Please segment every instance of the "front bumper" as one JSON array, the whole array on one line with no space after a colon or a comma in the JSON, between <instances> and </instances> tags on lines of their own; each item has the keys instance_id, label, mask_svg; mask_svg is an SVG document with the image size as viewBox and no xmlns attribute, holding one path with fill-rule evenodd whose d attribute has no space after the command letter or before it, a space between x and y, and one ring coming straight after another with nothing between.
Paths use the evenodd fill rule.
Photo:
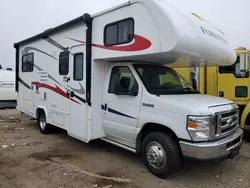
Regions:
<instances>
[{"instance_id":1,"label":"front bumper","mask_svg":"<svg viewBox=\"0 0 250 188\"><path fill-rule=\"evenodd\" d=\"M218 159L226 157L232 157L238 154L240 148L242 144L242 141L243 133L242 129L238 128L235 133L231 135L221 139L215 141L201 142L200 143L194 142L180 141L180 145L183 155L183 156L197 159L201 160L205 160Z\"/></svg>"}]
</instances>

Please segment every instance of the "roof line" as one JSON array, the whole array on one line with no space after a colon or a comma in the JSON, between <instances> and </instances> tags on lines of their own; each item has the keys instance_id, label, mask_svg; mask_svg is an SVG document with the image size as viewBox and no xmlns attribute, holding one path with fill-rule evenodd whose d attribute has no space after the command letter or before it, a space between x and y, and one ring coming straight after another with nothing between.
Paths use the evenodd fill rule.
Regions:
<instances>
[{"instance_id":1,"label":"roof line","mask_svg":"<svg viewBox=\"0 0 250 188\"><path fill-rule=\"evenodd\" d=\"M55 27L44 31L44 32L41 33L29 38L14 44L15 49L16 48L21 45L25 43L31 42L37 40L41 38L46 37L57 32L65 29L72 26L77 24L81 22L89 23L92 18L91 18L90 14L86 13L85 14L70 21Z\"/></svg>"}]
</instances>

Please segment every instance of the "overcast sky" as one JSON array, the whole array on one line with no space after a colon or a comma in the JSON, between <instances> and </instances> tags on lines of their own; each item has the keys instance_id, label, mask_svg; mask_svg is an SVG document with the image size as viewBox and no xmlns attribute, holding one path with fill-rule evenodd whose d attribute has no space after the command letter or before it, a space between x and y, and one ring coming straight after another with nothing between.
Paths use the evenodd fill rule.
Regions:
<instances>
[{"instance_id":1,"label":"overcast sky","mask_svg":"<svg viewBox=\"0 0 250 188\"><path fill-rule=\"evenodd\" d=\"M13 47L13 43L24 39L39 33L47 29L65 22L81 15L87 12L91 14L126 1L127 0L2 0L0 7L0 21L1 25L0 46L1 51L0 54L0 63L5 67L9 67L14 68L15 58L15 52ZM188 13L193 12L197 13L205 19L223 31L226 35L231 46L234 48L241 46L245 46L250 48L250 0L165 0L167 1L181 10Z\"/></svg>"}]
</instances>

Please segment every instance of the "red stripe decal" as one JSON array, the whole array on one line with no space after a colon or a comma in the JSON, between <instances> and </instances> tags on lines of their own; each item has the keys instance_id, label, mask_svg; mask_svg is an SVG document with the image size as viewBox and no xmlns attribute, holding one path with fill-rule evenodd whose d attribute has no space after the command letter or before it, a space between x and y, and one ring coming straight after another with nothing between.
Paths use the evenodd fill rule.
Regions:
<instances>
[{"instance_id":1,"label":"red stripe decal","mask_svg":"<svg viewBox=\"0 0 250 188\"><path fill-rule=\"evenodd\" d=\"M152 44L149 40L143 37L138 35L134 35L134 42L131 44L123 46L106 46L98 44L92 44L92 46L99 48L105 49L108 50L118 51L131 52L140 51L148 49ZM79 40L68 37L65 38L67 38L74 41L85 44L86 42Z\"/></svg>"},{"instance_id":2,"label":"red stripe decal","mask_svg":"<svg viewBox=\"0 0 250 188\"><path fill-rule=\"evenodd\" d=\"M36 85L37 92L41 86L41 88L45 88L53 91L66 98L69 99L78 104L80 104L80 103L73 99L72 98L70 99L68 95L61 89L56 85L56 87L51 86L43 83L36 82L32 82L33 85Z\"/></svg>"}]
</instances>

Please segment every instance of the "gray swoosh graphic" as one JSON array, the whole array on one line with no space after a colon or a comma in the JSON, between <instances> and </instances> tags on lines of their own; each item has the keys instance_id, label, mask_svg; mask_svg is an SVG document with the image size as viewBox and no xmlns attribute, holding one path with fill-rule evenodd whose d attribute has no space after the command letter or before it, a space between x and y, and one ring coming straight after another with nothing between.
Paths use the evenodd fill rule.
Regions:
<instances>
[{"instance_id":1,"label":"gray swoosh graphic","mask_svg":"<svg viewBox=\"0 0 250 188\"><path fill-rule=\"evenodd\" d=\"M25 48L22 52L22 54L26 54L30 51L32 50L37 51L46 55L56 60L59 60L53 56L49 54L48 53L36 48L32 47L28 47L30 46L26 47Z\"/></svg>"},{"instance_id":2,"label":"gray swoosh graphic","mask_svg":"<svg viewBox=\"0 0 250 188\"><path fill-rule=\"evenodd\" d=\"M81 84L82 83L78 82L80 86L80 89L78 89L70 87L72 90L80 94L85 94L85 90Z\"/></svg>"},{"instance_id":3,"label":"gray swoosh graphic","mask_svg":"<svg viewBox=\"0 0 250 188\"><path fill-rule=\"evenodd\" d=\"M45 40L56 47L62 50L66 50L67 48L62 46L62 45L57 42L48 36L47 37L43 37L44 41Z\"/></svg>"},{"instance_id":4,"label":"gray swoosh graphic","mask_svg":"<svg viewBox=\"0 0 250 188\"><path fill-rule=\"evenodd\" d=\"M34 67L38 69L39 71L43 71L41 68L34 64Z\"/></svg>"},{"instance_id":5,"label":"gray swoosh graphic","mask_svg":"<svg viewBox=\"0 0 250 188\"><path fill-rule=\"evenodd\" d=\"M78 89L70 87L73 91L83 95L85 94L85 90L83 86L82 86L80 82L78 82L80 86L80 89ZM49 74L48 73L48 78L49 78L58 84L62 87L63 87L58 81ZM39 71L43 71L43 69L42 69L38 66L34 64L34 67L38 69ZM64 87L67 91L68 89Z\"/></svg>"},{"instance_id":6,"label":"gray swoosh graphic","mask_svg":"<svg viewBox=\"0 0 250 188\"><path fill-rule=\"evenodd\" d=\"M48 78L49 78L58 84L62 87L63 87L58 81L49 74L48 73ZM43 69L38 66L34 64L34 67L38 69L39 71L43 71ZM66 90L68 89L64 87Z\"/></svg>"}]
</instances>

